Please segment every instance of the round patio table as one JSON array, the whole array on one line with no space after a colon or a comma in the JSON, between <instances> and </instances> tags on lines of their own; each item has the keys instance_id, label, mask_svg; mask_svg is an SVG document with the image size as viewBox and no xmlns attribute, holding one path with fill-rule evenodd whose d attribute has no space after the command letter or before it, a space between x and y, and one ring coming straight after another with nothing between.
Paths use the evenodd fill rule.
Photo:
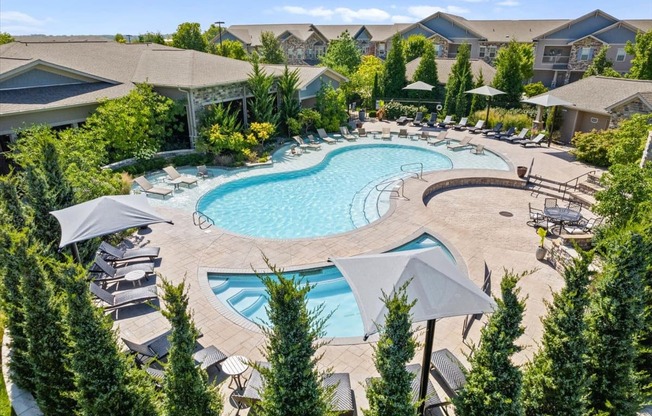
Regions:
<instances>
[{"instance_id":1,"label":"round patio table","mask_svg":"<svg viewBox=\"0 0 652 416\"><path fill-rule=\"evenodd\" d=\"M222 362L221 367L225 374L229 375L233 378L229 384L229 388L231 386L231 382L235 381L236 385L238 389L242 389L241 376L248 368L248 359L245 357L236 355L228 358Z\"/></svg>"},{"instance_id":2,"label":"round patio table","mask_svg":"<svg viewBox=\"0 0 652 416\"><path fill-rule=\"evenodd\" d=\"M544 215L548 218L555 224L559 226L559 233L561 233L564 224L575 223L579 221L582 217L580 212L573 210L569 208L561 207L551 207L547 208L544 208Z\"/></svg>"},{"instance_id":3,"label":"round patio table","mask_svg":"<svg viewBox=\"0 0 652 416\"><path fill-rule=\"evenodd\" d=\"M140 287L142 279L146 276L146 272L142 270L135 270L130 272L125 275L125 281L132 282L133 286L139 285Z\"/></svg>"}]
</instances>

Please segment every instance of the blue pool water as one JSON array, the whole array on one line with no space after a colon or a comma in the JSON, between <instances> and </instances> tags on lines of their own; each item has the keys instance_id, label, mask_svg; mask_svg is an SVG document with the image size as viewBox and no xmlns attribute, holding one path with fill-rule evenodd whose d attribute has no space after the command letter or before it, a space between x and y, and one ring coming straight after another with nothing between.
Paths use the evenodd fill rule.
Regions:
<instances>
[{"instance_id":1,"label":"blue pool water","mask_svg":"<svg viewBox=\"0 0 652 416\"><path fill-rule=\"evenodd\" d=\"M217 226L239 234L267 238L300 238L330 235L349 231L377 220L388 208L389 193L376 190L376 185L390 179L408 175L400 169L405 164L422 163L424 172L438 170L453 169L453 164L447 156L431 149L406 145L382 144L369 144L342 148L331 151L318 165L302 170L249 177L226 183L208 192L199 199L195 208L214 220ZM486 168L505 169L505 161L492 154L476 160ZM379 201L385 198L384 212L380 207ZM414 165L406 169L419 169Z\"/></svg>"},{"instance_id":2,"label":"blue pool water","mask_svg":"<svg viewBox=\"0 0 652 416\"><path fill-rule=\"evenodd\" d=\"M322 268L283 273L287 277L294 277L316 286L308 294L308 309L314 309L324 304L323 316L329 313L333 314L326 324L325 330L328 337L355 337L362 336L364 332L359 310L353 294L346 280L335 266L331 266ZM264 287L258 277L254 273L238 274L209 273L208 277L210 285L214 293L223 304L228 306L232 311L253 322L267 324L266 308L268 301ZM440 241L428 234L424 234L418 238L391 251L398 251L427 248L437 246L443 247L450 255L451 261L455 261L453 256Z\"/></svg>"}]
</instances>

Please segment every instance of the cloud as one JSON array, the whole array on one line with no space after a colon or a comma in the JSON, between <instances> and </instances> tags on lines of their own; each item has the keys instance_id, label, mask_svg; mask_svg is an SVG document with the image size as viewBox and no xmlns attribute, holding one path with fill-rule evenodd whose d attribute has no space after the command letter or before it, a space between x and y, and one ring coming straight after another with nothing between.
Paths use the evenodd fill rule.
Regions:
<instances>
[{"instance_id":1,"label":"cloud","mask_svg":"<svg viewBox=\"0 0 652 416\"><path fill-rule=\"evenodd\" d=\"M469 10L461 7L450 5L445 7L429 6L412 6L407 8L408 12L412 15L420 19L427 17L438 12L441 12L455 14L465 14L470 12Z\"/></svg>"},{"instance_id":2,"label":"cloud","mask_svg":"<svg viewBox=\"0 0 652 416\"><path fill-rule=\"evenodd\" d=\"M2 31L10 33L13 35L20 35L36 33L42 30L46 23L52 19L48 19L40 20L22 12L16 11L4 11L0 13L0 27L2 27Z\"/></svg>"},{"instance_id":3,"label":"cloud","mask_svg":"<svg viewBox=\"0 0 652 416\"><path fill-rule=\"evenodd\" d=\"M502 6L512 7L521 5L520 4L520 2L515 0L506 0L496 3L497 5Z\"/></svg>"},{"instance_id":4,"label":"cloud","mask_svg":"<svg viewBox=\"0 0 652 416\"><path fill-rule=\"evenodd\" d=\"M418 19L417 17L413 16L398 15L395 15L391 16L391 22L394 23L412 23L417 21Z\"/></svg>"},{"instance_id":5,"label":"cloud","mask_svg":"<svg viewBox=\"0 0 652 416\"><path fill-rule=\"evenodd\" d=\"M391 15L382 9L374 8L351 9L342 7L333 9L329 9L322 7L317 7L308 9L303 7L295 6L285 6L278 9L281 11L292 14L309 16L314 17L320 17L326 20L338 19L348 23L358 20L367 21L385 21L390 19Z\"/></svg>"},{"instance_id":6,"label":"cloud","mask_svg":"<svg viewBox=\"0 0 652 416\"><path fill-rule=\"evenodd\" d=\"M320 6L312 9L307 9L302 7L294 6L285 6L280 9L291 14L304 15L315 17L331 18L334 13L332 10L326 9Z\"/></svg>"}]
</instances>

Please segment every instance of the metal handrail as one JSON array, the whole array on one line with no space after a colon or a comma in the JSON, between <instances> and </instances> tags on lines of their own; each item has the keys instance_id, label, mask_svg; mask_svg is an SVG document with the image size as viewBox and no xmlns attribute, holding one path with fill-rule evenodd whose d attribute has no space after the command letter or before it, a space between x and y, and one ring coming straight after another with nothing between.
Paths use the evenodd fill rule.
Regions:
<instances>
[{"instance_id":1,"label":"metal handrail","mask_svg":"<svg viewBox=\"0 0 652 416\"><path fill-rule=\"evenodd\" d=\"M380 183L375 186L376 190L380 192L388 192L390 193L395 192L398 197L406 200L410 200L404 195L403 189L405 184L404 178L394 178L396 179L391 179L384 181ZM387 188L391 185L399 181L401 183L399 187L387 190ZM383 185L386 185L383 189L378 188Z\"/></svg>"},{"instance_id":2,"label":"metal handrail","mask_svg":"<svg viewBox=\"0 0 652 416\"><path fill-rule=\"evenodd\" d=\"M193 217L193 223L196 227L197 225L202 230L210 228L213 225L215 225L214 221L209 217L205 214L199 211L194 211L192 215Z\"/></svg>"},{"instance_id":3,"label":"metal handrail","mask_svg":"<svg viewBox=\"0 0 652 416\"><path fill-rule=\"evenodd\" d=\"M559 185L558 191L563 194L562 195L562 200L564 200L566 195L566 193L569 189L575 190L577 189L579 184L579 180L584 177L595 173L596 171L597 170L592 170L567 181ZM570 184L574 182L573 186Z\"/></svg>"},{"instance_id":4,"label":"metal handrail","mask_svg":"<svg viewBox=\"0 0 652 416\"><path fill-rule=\"evenodd\" d=\"M419 162L413 162L415 163L410 163L402 165L401 165L400 169L402 172L406 172L412 174L414 174L417 179L423 180L423 163ZM411 165L416 165L420 166L420 169L419 173L404 170L404 167L413 166Z\"/></svg>"}]
</instances>

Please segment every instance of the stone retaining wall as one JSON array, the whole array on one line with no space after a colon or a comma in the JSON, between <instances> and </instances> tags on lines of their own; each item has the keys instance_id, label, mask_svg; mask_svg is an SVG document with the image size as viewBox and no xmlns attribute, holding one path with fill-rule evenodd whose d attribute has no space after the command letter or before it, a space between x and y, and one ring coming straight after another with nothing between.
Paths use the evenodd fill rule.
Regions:
<instances>
[{"instance_id":1,"label":"stone retaining wall","mask_svg":"<svg viewBox=\"0 0 652 416\"><path fill-rule=\"evenodd\" d=\"M427 205L430 199L439 192L452 188L470 186L495 186L520 189L525 189L527 183L526 180L494 177L462 177L449 179L436 182L427 187L423 194L423 202Z\"/></svg>"}]
</instances>

